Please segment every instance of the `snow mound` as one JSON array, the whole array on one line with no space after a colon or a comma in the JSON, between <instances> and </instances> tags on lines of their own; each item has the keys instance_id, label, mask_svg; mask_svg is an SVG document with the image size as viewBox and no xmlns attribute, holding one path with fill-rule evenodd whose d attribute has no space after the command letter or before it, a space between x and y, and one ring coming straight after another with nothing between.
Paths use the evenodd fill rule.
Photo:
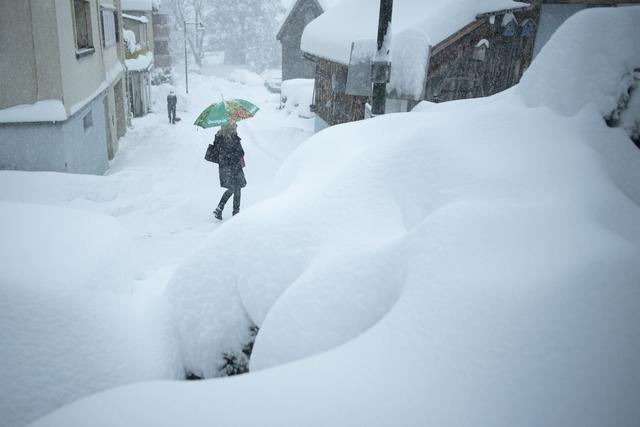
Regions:
<instances>
[{"instance_id":1,"label":"snow mound","mask_svg":"<svg viewBox=\"0 0 640 427\"><path fill-rule=\"evenodd\" d=\"M171 353L164 340L170 331L161 332L169 326L163 323L162 304L132 299L129 294L132 281L130 243L120 226L110 217L66 209L24 204L0 202L0 251L3 255L0 277L0 379L2 386L0 397L0 426L23 425L65 404L92 393L135 381L177 377L180 370L171 360Z\"/></svg>"},{"instance_id":2,"label":"snow mound","mask_svg":"<svg viewBox=\"0 0 640 427\"><path fill-rule=\"evenodd\" d=\"M47 287L107 289L122 292L131 292L132 258L131 245L124 230L111 217L87 214L81 211L22 204L0 202L0 226L3 238L1 243L4 248L3 267L0 271L0 281L7 286L39 288Z\"/></svg>"},{"instance_id":3,"label":"snow mound","mask_svg":"<svg viewBox=\"0 0 640 427\"><path fill-rule=\"evenodd\" d=\"M573 115L588 104L594 104L603 116L612 112L616 107L622 93L627 90L635 68L640 70L640 32L631 30L640 24L640 6L622 7L622 12L614 8L592 9L584 11L569 18L556 32L524 75L517 91L523 98L526 105L533 107L544 105L563 115ZM606 28L606 31L591 31L595 28Z\"/></svg>"},{"instance_id":4,"label":"snow mound","mask_svg":"<svg viewBox=\"0 0 640 427\"><path fill-rule=\"evenodd\" d=\"M282 86L281 91L282 99L285 103L284 108L288 113L297 115L301 118L311 118L313 115L309 108L313 101L314 83L314 79L293 79L282 82Z\"/></svg>"}]
</instances>

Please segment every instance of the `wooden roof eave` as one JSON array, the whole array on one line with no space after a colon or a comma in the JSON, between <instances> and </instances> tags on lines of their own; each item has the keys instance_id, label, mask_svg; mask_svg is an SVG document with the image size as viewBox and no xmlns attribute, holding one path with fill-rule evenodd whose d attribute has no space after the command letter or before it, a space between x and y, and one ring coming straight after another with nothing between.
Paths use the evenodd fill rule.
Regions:
<instances>
[{"instance_id":1,"label":"wooden roof eave","mask_svg":"<svg viewBox=\"0 0 640 427\"><path fill-rule=\"evenodd\" d=\"M480 27L483 22L483 18L488 18L493 15L529 10L533 10L534 6L528 6L526 7L514 8L495 10L497 11L488 12L477 15L475 20L451 35L433 47L431 55L435 55L459 40L461 38Z\"/></svg>"}]
</instances>

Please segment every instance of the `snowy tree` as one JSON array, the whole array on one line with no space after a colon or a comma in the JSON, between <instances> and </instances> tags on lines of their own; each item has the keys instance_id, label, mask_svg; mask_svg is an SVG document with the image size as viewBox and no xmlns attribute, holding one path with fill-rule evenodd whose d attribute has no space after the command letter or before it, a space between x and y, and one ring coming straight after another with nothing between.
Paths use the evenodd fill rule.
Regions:
<instances>
[{"instance_id":1,"label":"snowy tree","mask_svg":"<svg viewBox=\"0 0 640 427\"><path fill-rule=\"evenodd\" d=\"M208 44L207 49L214 50L225 50L225 63L232 64L247 64L257 71L261 71L280 62L280 48L276 38L278 27L285 11L280 0L211 0L212 8L206 17L207 38Z\"/></svg>"},{"instance_id":2,"label":"snowy tree","mask_svg":"<svg viewBox=\"0 0 640 427\"><path fill-rule=\"evenodd\" d=\"M185 25L187 44L194 60L197 65L201 66L205 52L204 45L204 40L206 32L191 23L200 23L205 16L211 11L213 4L213 0L175 0L167 3L168 9L171 16L174 28L172 34L175 35L174 40L180 44L184 44ZM174 52L181 47L174 45L173 48Z\"/></svg>"}]
</instances>

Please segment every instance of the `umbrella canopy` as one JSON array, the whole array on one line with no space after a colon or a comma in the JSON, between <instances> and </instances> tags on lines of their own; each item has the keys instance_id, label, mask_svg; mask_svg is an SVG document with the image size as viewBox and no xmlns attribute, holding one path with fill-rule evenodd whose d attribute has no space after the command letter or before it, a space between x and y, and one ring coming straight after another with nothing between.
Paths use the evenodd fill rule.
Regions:
<instances>
[{"instance_id":1,"label":"umbrella canopy","mask_svg":"<svg viewBox=\"0 0 640 427\"><path fill-rule=\"evenodd\" d=\"M259 108L252 103L242 99L231 99L216 103L209 106L199 115L194 124L203 128L208 128L228 125L232 122L237 122L252 117L258 112Z\"/></svg>"}]
</instances>

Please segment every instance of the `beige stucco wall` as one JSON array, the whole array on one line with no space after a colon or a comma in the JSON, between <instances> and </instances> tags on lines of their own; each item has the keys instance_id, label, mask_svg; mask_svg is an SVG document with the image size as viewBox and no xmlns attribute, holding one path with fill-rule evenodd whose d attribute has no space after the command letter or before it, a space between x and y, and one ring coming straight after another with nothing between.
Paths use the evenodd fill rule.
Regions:
<instances>
[{"instance_id":1,"label":"beige stucco wall","mask_svg":"<svg viewBox=\"0 0 640 427\"><path fill-rule=\"evenodd\" d=\"M28 2L11 2L1 1L0 6L0 59L0 108L5 108L16 105L35 102L36 96L35 90L36 72L35 57L32 45L33 41L30 9Z\"/></svg>"},{"instance_id":2,"label":"beige stucco wall","mask_svg":"<svg viewBox=\"0 0 640 427\"><path fill-rule=\"evenodd\" d=\"M119 42L112 46L107 48L103 48L103 56L104 60L105 68L107 72L113 68L120 60L118 50ZM112 0L100 0L98 4L108 6L113 6L117 7L119 3Z\"/></svg>"},{"instance_id":3,"label":"beige stucco wall","mask_svg":"<svg viewBox=\"0 0 640 427\"><path fill-rule=\"evenodd\" d=\"M60 63L58 56L56 23L51 18L55 13L54 0L30 0L12 2L0 1L0 55L3 59L0 63L0 109L17 105L28 104L43 100L62 98L62 89L60 81Z\"/></svg>"},{"instance_id":4,"label":"beige stucco wall","mask_svg":"<svg viewBox=\"0 0 640 427\"><path fill-rule=\"evenodd\" d=\"M93 45L95 49L94 53L80 58L76 58L75 34L73 17L72 0L55 0L56 8L56 18L59 30L58 35L64 104L69 115L73 106L84 101L91 96L98 90L105 79L105 71L98 16L98 5L96 0L90 0Z\"/></svg>"}]
</instances>

